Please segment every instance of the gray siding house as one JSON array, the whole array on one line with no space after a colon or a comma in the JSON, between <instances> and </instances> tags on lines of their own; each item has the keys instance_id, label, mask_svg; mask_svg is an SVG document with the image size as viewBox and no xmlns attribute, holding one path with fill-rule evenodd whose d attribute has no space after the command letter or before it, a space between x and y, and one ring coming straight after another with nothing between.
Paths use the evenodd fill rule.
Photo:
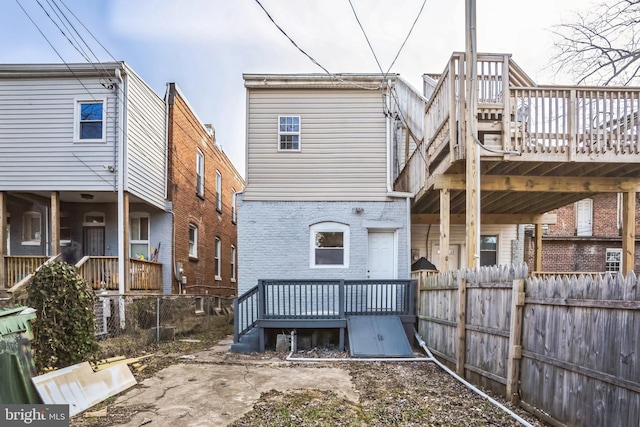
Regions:
<instances>
[{"instance_id":1,"label":"gray siding house","mask_svg":"<svg viewBox=\"0 0 640 427\"><path fill-rule=\"evenodd\" d=\"M172 222L169 205L166 201L167 140L165 102L124 62L96 64L0 64L0 261L0 288L9 289L21 281L38 265L52 257L78 265L82 273L95 289L126 291L170 291L172 272L171 264Z\"/></svg>"}]
</instances>

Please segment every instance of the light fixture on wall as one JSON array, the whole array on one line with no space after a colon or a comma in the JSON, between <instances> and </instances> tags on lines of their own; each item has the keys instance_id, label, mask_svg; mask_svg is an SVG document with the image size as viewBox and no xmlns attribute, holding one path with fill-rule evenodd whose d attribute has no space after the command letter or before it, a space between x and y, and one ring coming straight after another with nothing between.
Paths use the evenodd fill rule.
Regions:
<instances>
[{"instance_id":1,"label":"light fixture on wall","mask_svg":"<svg viewBox=\"0 0 640 427\"><path fill-rule=\"evenodd\" d=\"M85 193L81 193L80 196L82 199L89 200L93 200L94 196L91 194Z\"/></svg>"},{"instance_id":2,"label":"light fixture on wall","mask_svg":"<svg viewBox=\"0 0 640 427\"><path fill-rule=\"evenodd\" d=\"M364 208L359 207L355 207L354 209L353 207L353 212L356 214L362 214L364 212Z\"/></svg>"}]
</instances>

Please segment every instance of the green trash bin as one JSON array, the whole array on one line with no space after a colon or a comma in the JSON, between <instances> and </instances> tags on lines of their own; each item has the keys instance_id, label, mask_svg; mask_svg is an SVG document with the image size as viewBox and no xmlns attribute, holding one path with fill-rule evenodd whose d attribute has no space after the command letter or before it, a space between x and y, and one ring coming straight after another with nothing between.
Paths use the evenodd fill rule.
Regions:
<instances>
[{"instance_id":1,"label":"green trash bin","mask_svg":"<svg viewBox=\"0 0 640 427\"><path fill-rule=\"evenodd\" d=\"M30 379L37 375L31 351L31 341L33 337L30 320L36 317L35 310L27 307L17 307L8 309L0 309L0 378L2 378L2 385L0 389L0 404L26 404L31 403L36 404L42 402Z\"/></svg>"}]
</instances>

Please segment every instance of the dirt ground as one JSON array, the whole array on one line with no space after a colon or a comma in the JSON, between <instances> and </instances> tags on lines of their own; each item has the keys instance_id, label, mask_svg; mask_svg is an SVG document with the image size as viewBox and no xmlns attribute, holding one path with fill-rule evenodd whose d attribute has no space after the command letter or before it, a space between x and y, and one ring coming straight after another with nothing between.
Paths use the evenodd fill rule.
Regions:
<instances>
[{"instance_id":1,"label":"dirt ground","mask_svg":"<svg viewBox=\"0 0 640 427\"><path fill-rule=\"evenodd\" d=\"M210 348L184 354L172 353L154 357L146 374L136 373L140 384L86 412L97 412L100 416L90 417L80 414L72 419L71 425L76 427L143 426L291 426L513 426L520 425L509 416L456 381L431 362L292 362L284 360L287 355L274 352L256 355L239 355L228 352L232 340L227 338ZM345 354L316 349L309 354L295 355L309 357L337 357ZM545 425L525 412L516 408L517 414L537 426Z\"/></svg>"}]
</instances>

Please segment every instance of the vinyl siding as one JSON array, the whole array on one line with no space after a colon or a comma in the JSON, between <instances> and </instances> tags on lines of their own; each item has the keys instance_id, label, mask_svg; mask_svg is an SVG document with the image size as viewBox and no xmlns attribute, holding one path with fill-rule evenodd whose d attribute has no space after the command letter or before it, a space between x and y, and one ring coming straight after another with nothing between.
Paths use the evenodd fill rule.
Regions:
<instances>
[{"instance_id":1,"label":"vinyl siding","mask_svg":"<svg viewBox=\"0 0 640 427\"><path fill-rule=\"evenodd\" d=\"M164 208L166 163L166 143L165 110L164 101L156 94L134 73L128 69L127 74L127 176L125 187L127 191L160 208Z\"/></svg>"},{"instance_id":2,"label":"vinyl siding","mask_svg":"<svg viewBox=\"0 0 640 427\"><path fill-rule=\"evenodd\" d=\"M498 242L498 262L500 265L507 264L514 262L523 262L523 259L513 259L517 257L522 258L522 253L514 254L512 250L512 241L518 240L518 229L517 225L483 225L480 230L481 235L496 235L499 237ZM424 256L435 265L439 268L439 255L433 253L433 245L439 245L439 225L431 225L430 231L428 225L412 225L412 249L419 249L419 256ZM466 266L466 238L465 225L456 224L450 227L450 245L459 245L460 251L460 259L461 267ZM427 245L427 234L428 236L428 248Z\"/></svg>"},{"instance_id":3,"label":"vinyl siding","mask_svg":"<svg viewBox=\"0 0 640 427\"><path fill-rule=\"evenodd\" d=\"M114 165L114 149L116 125L116 94L103 86L97 79L85 79L52 78L46 79L20 79L0 80L0 191L68 190L99 191L113 191L115 184L115 175L106 169L104 165ZM106 123L106 142L73 142L74 130L74 111L76 99L89 99L107 98L105 119Z\"/></svg>"},{"instance_id":4,"label":"vinyl siding","mask_svg":"<svg viewBox=\"0 0 640 427\"><path fill-rule=\"evenodd\" d=\"M386 127L383 105L383 97L380 91L349 89L270 89L248 88L247 155L247 186L244 200L332 201L373 201L386 199ZM278 116L300 116L301 135L299 152L288 152L278 151Z\"/></svg>"}]
</instances>

